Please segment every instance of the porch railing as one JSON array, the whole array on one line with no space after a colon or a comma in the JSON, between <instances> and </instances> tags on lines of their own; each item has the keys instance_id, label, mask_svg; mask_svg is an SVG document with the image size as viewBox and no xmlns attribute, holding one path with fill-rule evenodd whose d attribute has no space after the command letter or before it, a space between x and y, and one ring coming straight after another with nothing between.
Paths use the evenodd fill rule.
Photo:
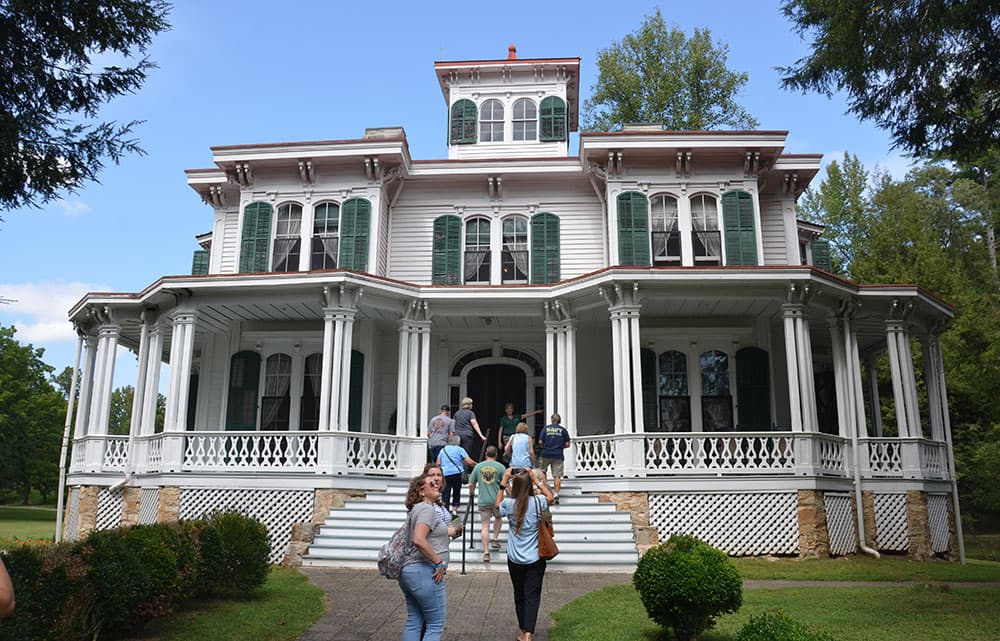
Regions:
<instances>
[{"instance_id":1,"label":"porch railing","mask_svg":"<svg viewBox=\"0 0 1000 641\"><path fill-rule=\"evenodd\" d=\"M577 477L625 477L695 475L732 476L756 475L789 476L801 474L847 478L854 472L849 439L833 435L796 432L688 432L585 436L575 438L570 468ZM427 452L424 439L393 435L335 431L261 432L191 431L163 433L135 438L132 468L136 473L270 471L316 474L405 475L419 472ZM921 438L860 438L863 478L948 479L946 443ZM98 436L90 435L74 440L70 471L75 473L122 472L128 467L128 436Z\"/></svg>"}]
</instances>

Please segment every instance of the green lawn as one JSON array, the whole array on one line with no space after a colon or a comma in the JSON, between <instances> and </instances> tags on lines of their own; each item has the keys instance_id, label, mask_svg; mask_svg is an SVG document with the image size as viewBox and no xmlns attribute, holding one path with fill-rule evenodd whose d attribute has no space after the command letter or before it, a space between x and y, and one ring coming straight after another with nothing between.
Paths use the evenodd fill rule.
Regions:
<instances>
[{"instance_id":1,"label":"green lawn","mask_svg":"<svg viewBox=\"0 0 1000 641\"><path fill-rule=\"evenodd\" d=\"M246 596L226 599L217 599L191 606L167 618L155 621L148 626L140 636L131 641L242 641L248 639L256 641L291 641L302 635L324 612L324 595L321 589L308 582L307 578L299 572L274 566L265 584L261 589Z\"/></svg>"},{"instance_id":2,"label":"green lawn","mask_svg":"<svg viewBox=\"0 0 1000 641\"><path fill-rule=\"evenodd\" d=\"M774 558L754 557L732 559L744 579L843 581L955 581L1000 582L1000 563L971 559L964 565L943 561L910 561L903 557L883 555L881 560L858 554L852 556L832 559L799 560L792 558Z\"/></svg>"},{"instance_id":3,"label":"green lawn","mask_svg":"<svg viewBox=\"0 0 1000 641\"><path fill-rule=\"evenodd\" d=\"M7 539L36 539L53 540L55 532L56 511L54 507L49 506L27 507L0 506L0 540Z\"/></svg>"},{"instance_id":4,"label":"green lawn","mask_svg":"<svg viewBox=\"0 0 1000 641\"><path fill-rule=\"evenodd\" d=\"M955 641L996 641L1000 623L1000 590L989 588L950 589L923 585L903 588L857 587L827 587L744 590L744 605L737 613L720 618L715 629L702 635L702 641L732 641L740 627L754 614L780 609L808 627L827 632L839 641ZM648 618L637 593L630 585L608 587L575 600L554 614L555 625L549 631L550 641L667 641L659 627Z\"/></svg>"}]
</instances>

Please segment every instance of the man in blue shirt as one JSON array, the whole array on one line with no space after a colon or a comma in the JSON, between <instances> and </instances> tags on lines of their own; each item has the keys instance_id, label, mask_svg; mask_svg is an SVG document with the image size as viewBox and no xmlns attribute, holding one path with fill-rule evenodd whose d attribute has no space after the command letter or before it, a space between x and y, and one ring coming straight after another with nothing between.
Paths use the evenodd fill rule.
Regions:
<instances>
[{"instance_id":1,"label":"man in blue shirt","mask_svg":"<svg viewBox=\"0 0 1000 641\"><path fill-rule=\"evenodd\" d=\"M554 504L559 504L559 494L561 487L561 479L564 473L564 450L570 446L570 437L568 432L561 424L561 416L556 413L551 416L551 423L542 429L538 440L542 446L539 464L539 468L544 474L549 467L554 481Z\"/></svg>"}]
</instances>

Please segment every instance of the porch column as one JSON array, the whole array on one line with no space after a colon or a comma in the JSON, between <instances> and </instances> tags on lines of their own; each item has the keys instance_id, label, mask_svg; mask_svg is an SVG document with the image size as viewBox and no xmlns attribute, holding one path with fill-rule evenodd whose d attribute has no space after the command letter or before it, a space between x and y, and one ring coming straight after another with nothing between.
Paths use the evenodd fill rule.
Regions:
<instances>
[{"instance_id":1,"label":"porch column","mask_svg":"<svg viewBox=\"0 0 1000 641\"><path fill-rule=\"evenodd\" d=\"M556 322L546 319L545 324L546 352L545 371L545 387L546 398L545 403L545 424L547 424L548 417L555 411L555 401L556 395L555 391L556 379L555 345L556 337ZM546 305L546 316L548 316L548 305Z\"/></svg>"},{"instance_id":2,"label":"porch column","mask_svg":"<svg viewBox=\"0 0 1000 641\"><path fill-rule=\"evenodd\" d=\"M332 370L334 359L333 351L334 329L334 310L324 308L324 330L322 346L321 375L321 384L319 404L319 423L318 430L323 431L330 431L331 388Z\"/></svg>"},{"instance_id":3,"label":"porch column","mask_svg":"<svg viewBox=\"0 0 1000 641\"><path fill-rule=\"evenodd\" d=\"M808 321L801 315L797 320L797 341L799 348L799 373L803 423L803 429L808 432L814 432L818 431L815 394L814 371L813 367L810 332Z\"/></svg>"},{"instance_id":4,"label":"porch column","mask_svg":"<svg viewBox=\"0 0 1000 641\"><path fill-rule=\"evenodd\" d=\"M953 442L950 421L950 415L947 395L943 357L939 337L934 335L931 340L931 344L933 351L936 355L934 359L937 371L936 380L938 388L937 393L941 403L941 412L943 432L946 445L948 468L952 492L952 501L954 512L954 524L960 562L964 564L966 560L961 513L957 485L957 477L954 460Z\"/></svg>"},{"instance_id":5,"label":"porch column","mask_svg":"<svg viewBox=\"0 0 1000 641\"><path fill-rule=\"evenodd\" d=\"M801 317L801 305L795 304L784 304L782 308L784 327L786 361L791 427L792 431L803 431L801 396L799 376L799 363L797 331L797 319Z\"/></svg>"},{"instance_id":6,"label":"porch column","mask_svg":"<svg viewBox=\"0 0 1000 641\"><path fill-rule=\"evenodd\" d=\"M625 365L624 361L625 355L622 349L622 329L618 312L612 311L611 316L612 342L612 359L614 383L615 425L614 434L624 434L630 431L626 429L626 418L630 416L629 397L625 390Z\"/></svg>"},{"instance_id":7,"label":"porch column","mask_svg":"<svg viewBox=\"0 0 1000 641\"><path fill-rule=\"evenodd\" d=\"M152 312L144 311L140 314L141 322L139 347L137 356L136 379L134 391L129 433L134 436L139 434L143 410L146 402L146 383L148 372L148 362L150 350L150 324L149 317Z\"/></svg>"},{"instance_id":8,"label":"porch column","mask_svg":"<svg viewBox=\"0 0 1000 641\"><path fill-rule=\"evenodd\" d=\"M407 379L407 398L406 415L407 419L405 435L415 438L418 434L419 394L420 362L421 363L420 351L421 341L419 323L411 323L409 330L409 349Z\"/></svg>"},{"instance_id":9,"label":"porch column","mask_svg":"<svg viewBox=\"0 0 1000 641\"><path fill-rule=\"evenodd\" d=\"M638 284L634 282L630 286L617 283L610 287L603 287L598 291L608 304L612 328L612 342L613 350L612 361L615 391L615 434L619 436L615 443L616 461L615 475L621 477L645 476L644 441L640 438L621 438L642 431L641 375L638 318L641 307Z\"/></svg>"},{"instance_id":10,"label":"porch column","mask_svg":"<svg viewBox=\"0 0 1000 641\"><path fill-rule=\"evenodd\" d=\"M843 437L849 437L853 410L849 404L849 379L850 373L847 368L847 342L841 327L842 320L834 315L828 319L831 341L831 350L833 358L838 421L838 434Z\"/></svg>"},{"instance_id":11,"label":"porch column","mask_svg":"<svg viewBox=\"0 0 1000 641\"><path fill-rule=\"evenodd\" d=\"M897 335L900 345L901 364L903 376L904 390L907 400L907 414L911 437L923 437L922 423L919 412L915 374L910 332L905 327Z\"/></svg>"},{"instance_id":12,"label":"porch column","mask_svg":"<svg viewBox=\"0 0 1000 641\"><path fill-rule=\"evenodd\" d=\"M165 435L162 448L162 469L166 472L173 472L181 470L183 464L186 421L190 382L190 375L193 357L195 311L179 310L172 315L172 329L167 406L164 430Z\"/></svg>"},{"instance_id":13,"label":"porch column","mask_svg":"<svg viewBox=\"0 0 1000 641\"><path fill-rule=\"evenodd\" d=\"M898 437L904 438L912 435L908 424L907 397L904 387L904 382L898 336L902 330L900 321L886 321L887 344L894 397Z\"/></svg>"},{"instance_id":14,"label":"porch column","mask_svg":"<svg viewBox=\"0 0 1000 641\"><path fill-rule=\"evenodd\" d=\"M410 351L409 347L410 339L410 323L404 318L399 325L399 340L397 378L397 403L396 434L402 436L409 436L409 422L407 416L407 409L409 405L407 394L409 390L408 380Z\"/></svg>"},{"instance_id":15,"label":"porch column","mask_svg":"<svg viewBox=\"0 0 1000 641\"><path fill-rule=\"evenodd\" d=\"M147 356L145 365L146 371L142 408L139 426L139 433L144 436L155 434L155 426L157 413L159 381L163 344L163 328L159 322L153 322L148 329L148 345Z\"/></svg>"},{"instance_id":16,"label":"porch column","mask_svg":"<svg viewBox=\"0 0 1000 641\"><path fill-rule=\"evenodd\" d=\"M566 381L566 371L567 366L566 357L566 336L564 327L564 323L560 322L557 326L556 335L556 398L555 411L561 414L565 411L567 390ZM549 424L547 416L545 424Z\"/></svg>"},{"instance_id":17,"label":"porch column","mask_svg":"<svg viewBox=\"0 0 1000 641\"><path fill-rule=\"evenodd\" d=\"M876 358L871 356L866 359L866 367L868 374L868 379L869 397L871 400L871 405L870 410L872 414L874 436L878 437L883 437L883 430L881 414L880 397L878 387L878 378Z\"/></svg>"},{"instance_id":18,"label":"porch column","mask_svg":"<svg viewBox=\"0 0 1000 641\"><path fill-rule=\"evenodd\" d=\"M353 327L355 315L355 310L344 310L342 346L343 356L341 360L340 381L339 410L338 429L342 431L348 431L348 414L350 399L351 368L353 335Z\"/></svg>"},{"instance_id":19,"label":"porch column","mask_svg":"<svg viewBox=\"0 0 1000 641\"><path fill-rule=\"evenodd\" d=\"M577 422L577 383L576 360L576 322L572 320L566 322L565 332L566 336L566 359L567 365L564 374L567 381L567 399L562 416L564 425L569 433L572 443L578 435ZM569 477L575 477L575 470L576 456L571 455L566 457L565 466L565 474Z\"/></svg>"},{"instance_id":20,"label":"porch column","mask_svg":"<svg viewBox=\"0 0 1000 641\"><path fill-rule=\"evenodd\" d=\"M420 431L414 435L419 436L425 425L430 421L429 408L430 364L430 341L431 329L430 322L426 321L417 326L420 339L420 382L418 412L416 426Z\"/></svg>"},{"instance_id":21,"label":"porch column","mask_svg":"<svg viewBox=\"0 0 1000 641\"><path fill-rule=\"evenodd\" d=\"M331 431L339 431L339 411L341 392L341 388L339 376L343 357L343 345L344 319L339 310L334 310L333 349L329 381L330 389L328 396L329 402L328 417L329 421L327 429Z\"/></svg>"},{"instance_id":22,"label":"porch column","mask_svg":"<svg viewBox=\"0 0 1000 641\"><path fill-rule=\"evenodd\" d=\"M110 407L110 399L113 389L113 383L116 351L120 332L120 326L109 322L100 326L94 377L94 388L92 394L88 434L99 435L107 435Z\"/></svg>"},{"instance_id":23,"label":"porch column","mask_svg":"<svg viewBox=\"0 0 1000 641\"><path fill-rule=\"evenodd\" d=\"M74 433L75 439L87 435L89 424L89 417L93 388L98 338L88 334L85 338L85 349L84 364L80 379L80 387Z\"/></svg>"},{"instance_id":24,"label":"porch column","mask_svg":"<svg viewBox=\"0 0 1000 641\"><path fill-rule=\"evenodd\" d=\"M923 370L926 386L929 409L931 438L935 441L944 441L944 436L942 410L941 387L938 381L940 366L938 362L939 353L935 346L936 338L928 334L921 337L921 343L923 358Z\"/></svg>"},{"instance_id":25,"label":"porch column","mask_svg":"<svg viewBox=\"0 0 1000 641\"><path fill-rule=\"evenodd\" d=\"M643 411L642 390L641 345L641 337L639 323L640 308L636 306L630 308L625 312L629 329L629 337L631 357L633 403L633 419L632 432L639 433L645 433Z\"/></svg>"}]
</instances>

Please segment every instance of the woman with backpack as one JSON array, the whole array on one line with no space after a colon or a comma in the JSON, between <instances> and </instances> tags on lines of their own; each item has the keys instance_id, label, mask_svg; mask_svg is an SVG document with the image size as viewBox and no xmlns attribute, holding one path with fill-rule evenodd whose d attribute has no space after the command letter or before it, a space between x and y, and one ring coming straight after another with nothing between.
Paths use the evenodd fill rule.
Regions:
<instances>
[{"instance_id":1,"label":"woman with backpack","mask_svg":"<svg viewBox=\"0 0 1000 641\"><path fill-rule=\"evenodd\" d=\"M439 517L435 504L441 494L439 483L429 477L421 475L411 480L405 502L408 511L407 522L412 536L412 546L403 563L398 580L406 601L407 618L402 637L402 641L439 641L445 625L446 605L445 578L449 555L449 527Z\"/></svg>"}]
</instances>

